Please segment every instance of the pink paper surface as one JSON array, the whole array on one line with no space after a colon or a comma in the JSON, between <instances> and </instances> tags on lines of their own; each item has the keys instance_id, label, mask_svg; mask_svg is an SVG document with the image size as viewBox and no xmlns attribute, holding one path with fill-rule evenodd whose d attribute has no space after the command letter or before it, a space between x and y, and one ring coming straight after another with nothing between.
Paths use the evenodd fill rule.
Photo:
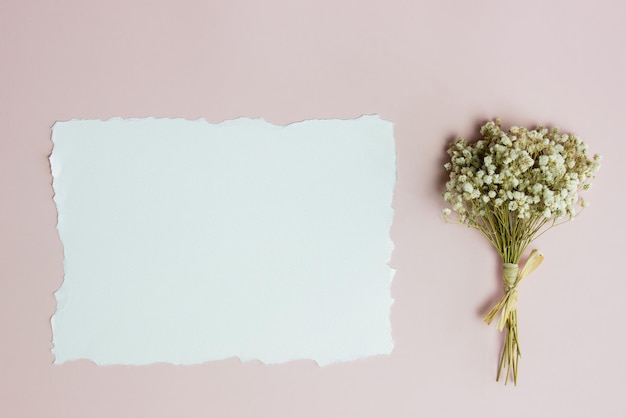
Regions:
<instances>
[{"instance_id":1,"label":"pink paper surface","mask_svg":"<svg viewBox=\"0 0 626 418\"><path fill-rule=\"evenodd\" d=\"M113 0L104 2L3 0L0 4L0 168L0 331L0 417L360 417L626 417L622 394L626 361L623 355L626 282L620 269L626 231L622 217L626 146L621 125L626 109L625 3L617 1L410 1L360 2L341 0L291 1L163 1ZM390 265L397 269L391 289L394 304L390 313L395 350L387 356L321 368L309 360L274 366L231 359L192 366L98 367L86 360L53 366L51 318L55 310L54 292L62 285L64 253L59 239L48 158L51 151L51 127L57 120L152 116L217 122L244 116L284 124L307 119L352 118L373 113L393 123L397 143L398 175L393 204L396 216L390 232L395 245ZM536 243L547 259L519 289L519 323L523 356L517 389L494 382L501 336L480 319L500 293L498 257L478 233L440 222L445 153L449 140L461 135L470 137L481 123L499 116L505 125L552 124L579 134L594 153L604 154L603 167L588 197L591 204L577 220L548 233Z\"/></svg>"}]
</instances>

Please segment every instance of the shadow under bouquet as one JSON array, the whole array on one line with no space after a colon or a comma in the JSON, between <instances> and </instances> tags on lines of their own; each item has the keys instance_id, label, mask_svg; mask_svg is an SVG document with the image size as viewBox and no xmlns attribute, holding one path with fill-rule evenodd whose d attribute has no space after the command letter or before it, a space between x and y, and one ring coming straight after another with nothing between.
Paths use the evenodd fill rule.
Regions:
<instances>
[{"instance_id":1,"label":"shadow under bouquet","mask_svg":"<svg viewBox=\"0 0 626 418\"><path fill-rule=\"evenodd\" d=\"M515 126L506 131L502 129L500 120L488 121L480 130L480 139L471 143L460 137L447 150L451 160L444 165L450 176L442 196L450 206L442 210L444 218L477 229L488 239L501 257L504 296L483 319L489 325L500 312L497 328L506 333L496 379L498 381L506 364L505 384L511 379L517 384L519 360L521 356L517 322L517 289L520 282L543 262L543 255L537 250L533 250L521 270L519 264L528 246L544 232L575 217L578 209L588 206L587 201L579 197L579 193L590 189L592 180L600 167L601 155L588 156L588 146L576 135L560 132L558 128L539 127L532 130Z\"/></svg>"}]
</instances>

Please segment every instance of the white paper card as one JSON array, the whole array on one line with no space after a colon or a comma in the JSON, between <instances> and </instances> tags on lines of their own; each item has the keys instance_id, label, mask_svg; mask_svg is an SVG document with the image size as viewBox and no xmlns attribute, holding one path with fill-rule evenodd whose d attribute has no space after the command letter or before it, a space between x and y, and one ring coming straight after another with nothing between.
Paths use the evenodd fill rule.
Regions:
<instances>
[{"instance_id":1,"label":"white paper card","mask_svg":"<svg viewBox=\"0 0 626 418\"><path fill-rule=\"evenodd\" d=\"M390 317L390 284L393 271L388 264L393 245L388 235L393 215L391 204L396 175L393 124L372 115L352 120L311 120L278 127L259 119L240 118L213 125L203 120L153 119L74 120L53 125L53 151L50 158L58 217L58 230L64 249L64 282L56 293L57 310L52 319L55 363L87 358L100 365L117 364L139 365L160 362L192 364L238 356L244 361L257 359L269 364L310 358L322 365L392 352Z\"/></svg>"}]
</instances>

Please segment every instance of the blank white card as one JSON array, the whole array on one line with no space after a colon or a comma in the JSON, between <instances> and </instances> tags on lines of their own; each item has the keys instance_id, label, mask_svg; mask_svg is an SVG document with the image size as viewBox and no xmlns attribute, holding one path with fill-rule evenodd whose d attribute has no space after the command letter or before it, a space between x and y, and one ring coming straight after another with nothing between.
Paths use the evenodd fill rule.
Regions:
<instances>
[{"instance_id":1,"label":"blank white card","mask_svg":"<svg viewBox=\"0 0 626 418\"><path fill-rule=\"evenodd\" d=\"M54 363L86 358L100 365L118 364L137 365L154 363L193 364L233 357L272 364L308 358L322 365L392 352L393 345L389 315L392 302L390 287L393 270L388 264L393 245L388 234L394 213L391 204L396 175L396 159L392 124L373 115L351 120L310 120L279 127L259 119L243 118L212 124L203 120L153 119L70 120L53 125L53 151L50 157L60 238L64 248L64 283L56 293L57 309L52 319Z\"/></svg>"}]
</instances>

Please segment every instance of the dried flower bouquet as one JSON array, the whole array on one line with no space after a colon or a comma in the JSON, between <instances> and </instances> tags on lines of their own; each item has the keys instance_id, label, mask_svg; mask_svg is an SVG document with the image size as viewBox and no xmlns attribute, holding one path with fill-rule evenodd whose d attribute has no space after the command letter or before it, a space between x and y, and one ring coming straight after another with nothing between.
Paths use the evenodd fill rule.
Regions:
<instances>
[{"instance_id":1,"label":"dried flower bouquet","mask_svg":"<svg viewBox=\"0 0 626 418\"><path fill-rule=\"evenodd\" d=\"M448 150L450 161L444 165L450 176L443 197L450 207L442 210L445 220L453 219L482 233L496 249L502 259L504 296L484 319L489 325L500 311L497 328L505 331L505 339L497 375L498 381L506 363L507 369L505 384L512 378L517 385L520 351L517 324L517 288L522 279L539 266L544 257L539 251L533 250L523 268L519 268L520 261L529 244L547 230L576 216L577 209L588 205L587 201L579 197L579 192L591 188L591 182L600 166L601 157L597 154L591 159L587 157L588 146L575 135L560 132L557 128L548 129L543 127L531 130L521 127L513 126L507 131L502 130L500 120L488 121L480 130L480 140L471 143L462 138L454 142Z\"/></svg>"}]
</instances>

